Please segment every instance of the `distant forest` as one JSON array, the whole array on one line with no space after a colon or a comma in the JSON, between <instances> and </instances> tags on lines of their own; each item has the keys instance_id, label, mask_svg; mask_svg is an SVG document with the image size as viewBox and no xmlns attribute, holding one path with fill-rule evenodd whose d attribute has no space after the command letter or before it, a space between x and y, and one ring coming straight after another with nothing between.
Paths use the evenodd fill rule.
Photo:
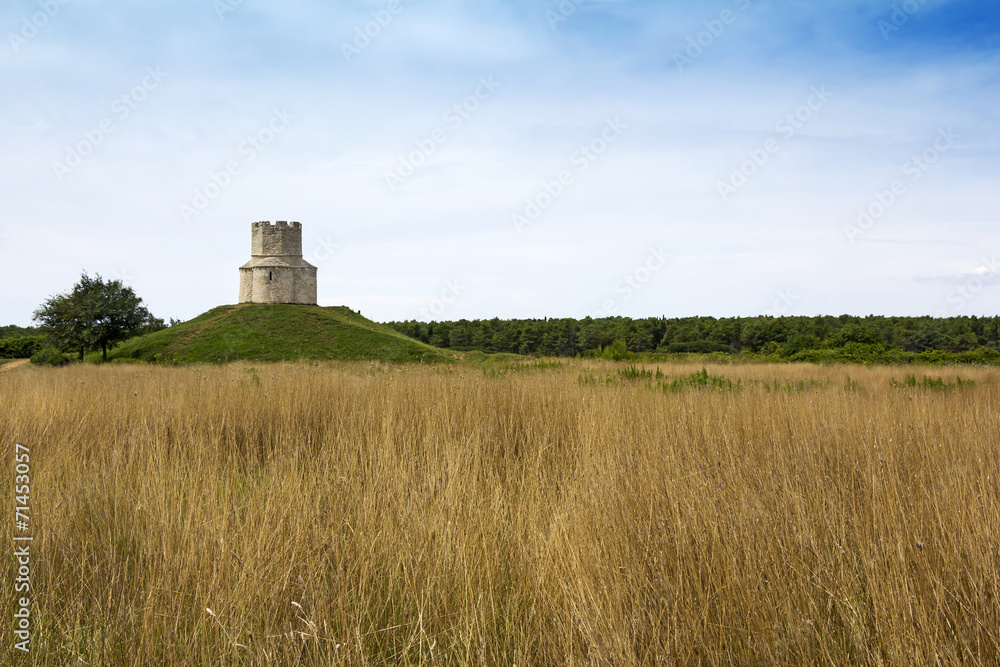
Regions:
<instances>
[{"instance_id":1,"label":"distant forest","mask_svg":"<svg viewBox=\"0 0 1000 667\"><path fill-rule=\"evenodd\" d=\"M556 357L599 356L618 358L682 353L753 356L800 361L923 362L1000 363L1000 317L902 317L806 316L724 318L706 317L632 319L619 317L597 319L467 320L427 323L415 321L387 323L399 332L437 347L454 350Z\"/></svg>"},{"instance_id":2,"label":"distant forest","mask_svg":"<svg viewBox=\"0 0 1000 667\"><path fill-rule=\"evenodd\" d=\"M45 336L41 335L38 329L31 327L21 327L13 325L0 326L0 359L29 358L43 347L46 340Z\"/></svg>"},{"instance_id":3,"label":"distant forest","mask_svg":"<svg viewBox=\"0 0 1000 667\"><path fill-rule=\"evenodd\" d=\"M721 359L736 357L755 359L822 362L905 363L979 363L1000 364L1000 317L896 317L843 315L839 316L714 318L708 317L630 319L622 317L595 319L462 320L450 322L391 322L387 325L408 336L443 349L554 357L596 356L617 359L685 354L709 355ZM46 338L38 328L0 327L0 358L26 358L46 345Z\"/></svg>"}]
</instances>

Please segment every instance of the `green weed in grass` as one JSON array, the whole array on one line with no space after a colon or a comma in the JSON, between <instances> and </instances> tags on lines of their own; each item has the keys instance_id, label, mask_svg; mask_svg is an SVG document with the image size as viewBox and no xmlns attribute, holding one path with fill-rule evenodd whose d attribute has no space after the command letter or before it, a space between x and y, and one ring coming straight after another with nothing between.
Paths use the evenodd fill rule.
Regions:
<instances>
[{"instance_id":1,"label":"green weed in grass","mask_svg":"<svg viewBox=\"0 0 1000 667\"><path fill-rule=\"evenodd\" d=\"M898 381L893 378L890 380L890 384L893 388L902 389L921 389L935 391L962 389L976 386L975 380L964 380L960 377L956 376L956 382L952 383L944 381L941 377L933 378L924 374L922 381L918 381L914 374L908 374L902 381Z\"/></svg>"}]
</instances>

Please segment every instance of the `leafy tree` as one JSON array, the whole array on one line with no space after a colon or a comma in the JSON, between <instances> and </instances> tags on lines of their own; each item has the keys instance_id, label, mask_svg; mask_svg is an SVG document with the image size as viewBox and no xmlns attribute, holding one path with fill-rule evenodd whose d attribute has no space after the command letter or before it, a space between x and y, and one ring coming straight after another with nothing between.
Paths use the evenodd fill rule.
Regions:
<instances>
[{"instance_id":1,"label":"leafy tree","mask_svg":"<svg viewBox=\"0 0 1000 667\"><path fill-rule=\"evenodd\" d=\"M451 344L450 335L451 323L437 323L435 322L430 324L430 331L429 344L442 349L449 348Z\"/></svg>"},{"instance_id":2,"label":"leafy tree","mask_svg":"<svg viewBox=\"0 0 1000 667\"><path fill-rule=\"evenodd\" d=\"M480 350L486 352L493 352L492 335L489 330L488 323L482 322L475 322L471 340L471 348L475 350Z\"/></svg>"},{"instance_id":3,"label":"leafy tree","mask_svg":"<svg viewBox=\"0 0 1000 667\"><path fill-rule=\"evenodd\" d=\"M829 337L832 347L842 347L848 343L856 343L872 345L883 342L883 337L879 331L872 325L861 326L855 323L849 323Z\"/></svg>"},{"instance_id":4,"label":"leafy tree","mask_svg":"<svg viewBox=\"0 0 1000 667\"><path fill-rule=\"evenodd\" d=\"M169 327L179 322L171 318L169 326L162 318L158 318L150 314L140 330L140 335L151 333L165 329Z\"/></svg>"},{"instance_id":5,"label":"leafy tree","mask_svg":"<svg viewBox=\"0 0 1000 667\"><path fill-rule=\"evenodd\" d=\"M450 347L461 350L468 350L472 339L471 330L471 323L465 319L461 319L452 327L449 338Z\"/></svg>"},{"instance_id":6,"label":"leafy tree","mask_svg":"<svg viewBox=\"0 0 1000 667\"><path fill-rule=\"evenodd\" d=\"M120 280L106 281L99 275L93 278L83 273L80 280L69 293L52 296L36 310L33 317L59 347L78 350L80 360L88 349L102 349L102 359L107 361L107 350L150 327L164 327L163 321L152 317L133 290L123 284Z\"/></svg>"},{"instance_id":7,"label":"leafy tree","mask_svg":"<svg viewBox=\"0 0 1000 667\"><path fill-rule=\"evenodd\" d=\"M820 343L819 339L815 336L811 334L798 334L785 342L780 351L781 355L786 357L804 350L815 349L819 347Z\"/></svg>"},{"instance_id":8,"label":"leafy tree","mask_svg":"<svg viewBox=\"0 0 1000 667\"><path fill-rule=\"evenodd\" d=\"M79 284L71 292L50 297L33 315L33 319L40 323L41 327L56 347L63 350L78 350L81 361L89 341L84 311L83 294Z\"/></svg>"},{"instance_id":9,"label":"leafy tree","mask_svg":"<svg viewBox=\"0 0 1000 667\"><path fill-rule=\"evenodd\" d=\"M492 346L495 351L505 353L516 352L517 339L516 334L511 326L504 326L496 331L493 336Z\"/></svg>"},{"instance_id":10,"label":"leafy tree","mask_svg":"<svg viewBox=\"0 0 1000 667\"><path fill-rule=\"evenodd\" d=\"M741 339L741 345L753 352L757 352L770 340L769 335L769 327L767 321L763 319L753 321L743 328Z\"/></svg>"},{"instance_id":11,"label":"leafy tree","mask_svg":"<svg viewBox=\"0 0 1000 667\"><path fill-rule=\"evenodd\" d=\"M589 320L588 325L582 337L584 349L589 350L595 350L612 344L615 340L614 319L605 319Z\"/></svg>"}]
</instances>

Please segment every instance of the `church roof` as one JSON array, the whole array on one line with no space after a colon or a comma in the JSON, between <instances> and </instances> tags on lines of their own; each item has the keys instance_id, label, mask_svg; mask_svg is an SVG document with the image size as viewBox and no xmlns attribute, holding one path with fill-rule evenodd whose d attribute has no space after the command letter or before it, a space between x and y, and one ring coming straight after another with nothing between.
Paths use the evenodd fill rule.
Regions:
<instances>
[{"instance_id":1,"label":"church roof","mask_svg":"<svg viewBox=\"0 0 1000 667\"><path fill-rule=\"evenodd\" d=\"M254 256L251 260L242 266L240 269L265 267L270 268L317 268L306 261L300 256Z\"/></svg>"}]
</instances>

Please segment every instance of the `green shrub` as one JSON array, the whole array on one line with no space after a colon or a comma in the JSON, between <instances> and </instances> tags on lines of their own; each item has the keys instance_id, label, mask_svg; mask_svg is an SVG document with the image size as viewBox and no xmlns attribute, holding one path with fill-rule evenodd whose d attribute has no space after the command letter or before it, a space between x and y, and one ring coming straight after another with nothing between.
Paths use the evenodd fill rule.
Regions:
<instances>
[{"instance_id":1,"label":"green shrub","mask_svg":"<svg viewBox=\"0 0 1000 667\"><path fill-rule=\"evenodd\" d=\"M1000 364L1000 351L989 347L979 347L978 349L957 354L957 358L960 363L981 364Z\"/></svg>"},{"instance_id":2,"label":"green shrub","mask_svg":"<svg viewBox=\"0 0 1000 667\"><path fill-rule=\"evenodd\" d=\"M739 391L743 389L742 380L738 379L735 383L731 380L723 376L710 375L704 367L701 371L696 371L688 376L675 379L671 382L661 381L656 384L665 392L674 392L692 389L700 389L709 388L722 390Z\"/></svg>"},{"instance_id":3,"label":"green shrub","mask_svg":"<svg viewBox=\"0 0 1000 667\"><path fill-rule=\"evenodd\" d=\"M643 380L652 381L654 378L653 370L643 369L633 365L629 365L623 369L619 369L618 373L620 378L630 380ZM657 371L656 379L663 379L663 373L658 368Z\"/></svg>"},{"instance_id":4,"label":"green shrub","mask_svg":"<svg viewBox=\"0 0 1000 667\"><path fill-rule=\"evenodd\" d=\"M32 364L42 366L61 366L69 363L64 355L56 349L50 347L44 348L35 353L30 359Z\"/></svg>"},{"instance_id":5,"label":"green shrub","mask_svg":"<svg viewBox=\"0 0 1000 667\"><path fill-rule=\"evenodd\" d=\"M940 376L935 379L924 374L922 381L918 381L914 374L909 374L901 381L897 381L892 377L890 383L893 388L901 389L905 389L909 388L913 389L920 388L927 390L941 390L962 389L976 386L975 380L963 380L960 376L956 377L956 383L950 383L943 380Z\"/></svg>"},{"instance_id":6,"label":"green shrub","mask_svg":"<svg viewBox=\"0 0 1000 667\"><path fill-rule=\"evenodd\" d=\"M598 347L599 356L611 360L618 361L632 358L632 354L628 351L627 344L622 340L615 340L612 344L602 348Z\"/></svg>"},{"instance_id":7,"label":"green shrub","mask_svg":"<svg viewBox=\"0 0 1000 667\"><path fill-rule=\"evenodd\" d=\"M0 359L19 359L30 358L36 353L42 350L45 342L45 336L22 336L14 337L0 338Z\"/></svg>"}]
</instances>

